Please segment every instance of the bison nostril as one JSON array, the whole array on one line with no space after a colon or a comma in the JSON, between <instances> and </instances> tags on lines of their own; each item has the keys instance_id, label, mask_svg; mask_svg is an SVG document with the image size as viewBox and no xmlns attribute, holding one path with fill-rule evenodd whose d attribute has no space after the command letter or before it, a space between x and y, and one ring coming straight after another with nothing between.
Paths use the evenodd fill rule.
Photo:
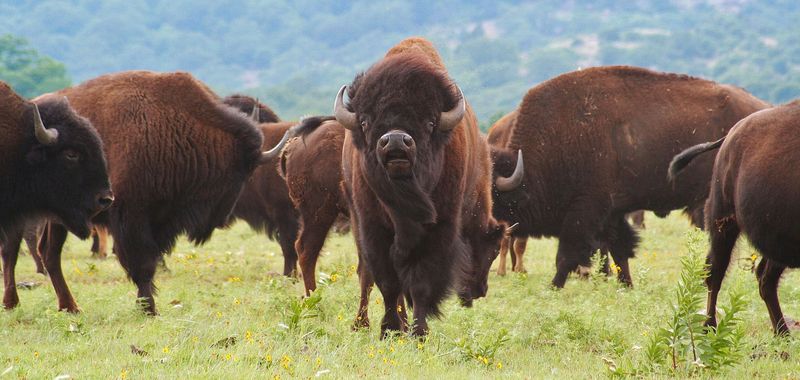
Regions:
<instances>
[{"instance_id":1,"label":"bison nostril","mask_svg":"<svg viewBox=\"0 0 800 380\"><path fill-rule=\"evenodd\" d=\"M409 147L413 146L414 142L413 138L412 137L408 135L404 135L403 137L403 141L406 146Z\"/></svg>"},{"instance_id":2,"label":"bison nostril","mask_svg":"<svg viewBox=\"0 0 800 380\"><path fill-rule=\"evenodd\" d=\"M105 208L109 207L112 203L114 199L114 195L104 195L99 197L97 201L99 206Z\"/></svg>"},{"instance_id":3,"label":"bison nostril","mask_svg":"<svg viewBox=\"0 0 800 380\"><path fill-rule=\"evenodd\" d=\"M389 141L389 137L388 135L384 135L379 139L378 143L381 148L385 147L388 143Z\"/></svg>"}]
</instances>

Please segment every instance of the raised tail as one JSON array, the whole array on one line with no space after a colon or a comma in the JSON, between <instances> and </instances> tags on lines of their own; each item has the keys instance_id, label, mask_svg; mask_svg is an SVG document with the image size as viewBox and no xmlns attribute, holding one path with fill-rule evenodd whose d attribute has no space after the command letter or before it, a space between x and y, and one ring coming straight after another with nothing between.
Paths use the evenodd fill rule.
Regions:
<instances>
[{"instance_id":1,"label":"raised tail","mask_svg":"<svg viewBox=\"0 0 800 380\"><path fill-rule=\"evenodd\" d=\"M713 142L707 142L690 147L673 157L669 166L668 173L668 178L670 182L674 181L676 177L694 158L703 153L719 148L725 140L725 136Z\"/></svg>"}]
</instances>

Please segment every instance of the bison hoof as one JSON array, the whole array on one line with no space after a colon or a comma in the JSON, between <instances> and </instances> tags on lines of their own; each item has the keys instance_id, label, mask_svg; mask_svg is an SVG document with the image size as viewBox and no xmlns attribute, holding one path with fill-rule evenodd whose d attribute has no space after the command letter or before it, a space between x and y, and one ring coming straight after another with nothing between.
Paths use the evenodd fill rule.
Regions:
<instances>
[{"instance_id":1,"label":"bison hoof","mask_svg":"<svg viewBox=\"0 0 800 380\"><path fill-rule=\"evenodd\" d=\"M352 326L352 330L354 331L358 331L364 329L369 329L370 325L369 319L367 318L359 318L354 321L354 322Z\"/></svg>"}]
</instances>

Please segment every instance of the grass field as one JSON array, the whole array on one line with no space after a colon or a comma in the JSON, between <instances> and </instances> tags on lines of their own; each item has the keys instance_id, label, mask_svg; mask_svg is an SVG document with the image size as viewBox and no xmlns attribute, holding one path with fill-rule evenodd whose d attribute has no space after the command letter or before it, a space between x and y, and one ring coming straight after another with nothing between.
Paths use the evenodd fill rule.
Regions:
<instances>
[{"instance_id":1,"label":"grass field","mask_svg":"<svg viewBox=\"0 0 800 380\"><path fill-rule=\"evenodd\" d=\"M524 260L529 273L501 277L492 272L488 297L477 301L472 309L461 308L453 297L445 302L443 319L431 322L431 335L424 341L402 336L380 341L378 325L383 311L378 290L372 292L371 330L350 331L358 300L356 261L351 235L330 237L317 268L323 283L314 299L302 301L302 283L276 274L283 266L279 247L240 223L228 230L218 231L206 246L194 247L182 240L167 261L168 271L157 275L159 317L147 318L135 309L135 290L114 258L103 261L89 259L89 244L70 237L63 260L67 280L83 312L76 315L56 311L55 295L47 279L35 273L30 257L20 257L16 279L42 284L31 290L20 290L21 307L0 313L0 378L54 378L63 374L76 378L425 378L448 379L481 378L600 378L610 376L609 366L634 366L642 360L642 348L657 328L664 327L672 312L681 256L686 254L688 223L677 212L662 220L648 214L637 259L632 261L635 288L627 289L597 276L584 281L571 277L563 291L550 290L549 282L554 272L555 240L531 240ZM737 286L746 292L746 309L742 312L745 334L744 352L739 363L718 372L698 371L696 377L800 379L800 344L794 339L774 339L764 304L759 297L754 276L748 270L751 248L743 243L731 267L722 292L721 305L728 303L727 290ZM800 280L789 271L780 287L785 314L800 317ZM643 377L666 377L672 375L667 368Z\"/></svg>"}]
</instances>

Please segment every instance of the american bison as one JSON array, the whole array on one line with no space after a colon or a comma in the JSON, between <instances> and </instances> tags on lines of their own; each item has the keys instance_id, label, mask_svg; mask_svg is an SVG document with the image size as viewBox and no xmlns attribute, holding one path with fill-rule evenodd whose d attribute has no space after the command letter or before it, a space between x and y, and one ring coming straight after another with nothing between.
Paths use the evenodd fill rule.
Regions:
<instances>
[{"instance_id":1,"label":"american bison","mask_svg":"<svg viewBox=\"0 0 800 380\"><path fill-rule=\"evenodd\" d=\"M268 237L279 242L284 258L283 274L289 276L297 272L297 255L295 246L299 225L299 215L290 198L286 184L278 171L278 158L282 145L274 149L269 161L257 169L246 183L232 213L233 217L246 221L253 229L265 232ZM264 137L262 148L279 145L284 135L296 122L280 122L275 114L269 107L246 95L235 95L224 98L223 102L250 115L251 119L257 122Z\"/></svg>"},{"instance_id":2,"label":"american bison","mask_svg":"<svg viewBox=\"0 0 800 380\"><path fill-rule=\"evenodd\" d=\"M317 259L328 234L340 214L348 215L347 202L342 192L341 156L345 129L336 121L323 118L312 119L308 118L301 122L301 130L311 130L300 139L289 140L281 155L280 166L290 197L300 216L300 227L295 246L300 262L300 268L303 278L306 294L316 289L315 271Z\"/></svg>"},{"instance_id":3,"label":"american bison","mask_svg":"<svg viewBox=\"0 0 800 380\"><path fill-rule=\"evenodd\" d=\"M439 314L439 304L454 286L462 296L479 296L485 292L485 274L495 256L502 229L491 216L491 167L487 144L479 132L474 114L456 85L451 81L433 45L423 39L411 38L391 49L383 59L356 77L351 84L342 88L337 95L334 111L337 121L347 129L343 146L342 162L344 183L354 232L360 254L384 297L385 313L381 325L382 336L406 326L397 308L405 294L412 306L415 323L413 333L421 336L428 332L427 316ZM345 106L344 97L345 90L351 100ZM463 277L468 281L455 283Z\"/></svg>"},{"instance_id":4,"label":"american bison","mask_svg":"<svg viewBox=\"0 0 800 380\"><path fill-rule=\"evenodd\" d=\"M519 235L515 236L513 232L516 228L510 228L505 234L500 246L499 259L497 273L502 276L506 274L506 265L508 253L511 252L511 265L512 271L522 273L526 272L524 265L523 256L526 249L528 236L524 235ZM511 131L519 111L515 110L505 115L499 119L489 128L487 141L494 147L501 148L505 148L510 140ZM626 218L630 219L634 226L641 229L644 229L644 211L639 210L627 214ZM608 256L607 252L603 252L605 258L603 270L606 274L610 274L610 268L608 264Z\"/></svg>"},{"instance_id":5,"label":"american bison","mask_svg":"<svg viewBox=\"0 0 800 380\"><path fill-rule=\"evenodd\" d=\"M261 156L262 134L248 117L222 103L220 98L205 85L186 73L157 73L142 71L133 71L106 75L44 97L67 97L78 112L88 118L96 127L106 147L110 175L117 197L112 207L94 220L102 225L107 225L115 241L114 250L121 264L138 288L138 296L146 313L156 314L153 280L156 268L163 255L172 249L179 234L186 233L191 241L197 244L205 242L216 228L227 225L234 205L246 181L260 163L271 161ZM46 260L58 260L67 233L60 225L50 224L47 235ZM59 308L75 312L79 309L67 290L59 295Z\"/></svg>"},{"instance_id":6,"label":"american bison","mask_svg":"<svg viewBox=\"0 0 800 380\"><path fill-rule=\"evenodd\" d=\"M800 267L800 215L800 200L796 190L800 184L800 177L795 172L793 164L800 161L797 147L800 142L797 132L800 125L800 100L753 114L742 120L722 139L690 148L677 156L670 167L670 176L677 181L683 180L682 169L691 167L703 152L719 149L714 163L709 196L706 206L706 228L709 232L711 244L707 259L711 273L706 281L709 289L707 325L716 326L716 301L739 234L744 233L750 242L763 256L756 270L760 295L766 304L774 331L778 335L788 335L789 331L780 306L777 292L780 278L785 269Z\"/></svg>"},{"instance_id":7,"label":"american bison","mask_svg":"<svg viewBox=\"0 0 800 380\"><path fill-rule=\"evenodd\" d=\"M669 183L663 172L672 157L686 147L723 136L740 119L769 105L741 89L683 75L660 73L633 67L615 66L592 68L560 75L529 90L523 99L506 150L495 150L495 170L502 175L510 175L517 162L517 151L522 148L525 173L521 186L513 189L495 189L495 218L519 225L514 233L526 236L551 236L560 238L556 259L557 271L551 283L558 288L563 287L569 273L579 266L589 266L592 251L608 249L620 269L619 280L626 284L632 284L627 260L633 256L638 236L625 219L625 213L641 209L662 212L680 208L701 209L707 196L713 157L700 158L691 164L677 181Z\"/></svg>"},{"instance_id":8,"label":"american bison","mask_svg":"<svg viewBox=\"0 0 800 380\"><path fill-rule=\"evenodd\" d=\"M4 284L5 290L3 300L4 307L13 308L19 304L14 274L20 245L24 230L30 221L43 217L54 218L82 239L89 237L92 216L108 208L114 199L111 191L102 141L88 120L78 115L63 96L30 102L17 95L7 84L0 82L0 246L2 250ZM47 256L45 266L57 291L63 280L60 264Z\"/></svg>"}]
</instances>

